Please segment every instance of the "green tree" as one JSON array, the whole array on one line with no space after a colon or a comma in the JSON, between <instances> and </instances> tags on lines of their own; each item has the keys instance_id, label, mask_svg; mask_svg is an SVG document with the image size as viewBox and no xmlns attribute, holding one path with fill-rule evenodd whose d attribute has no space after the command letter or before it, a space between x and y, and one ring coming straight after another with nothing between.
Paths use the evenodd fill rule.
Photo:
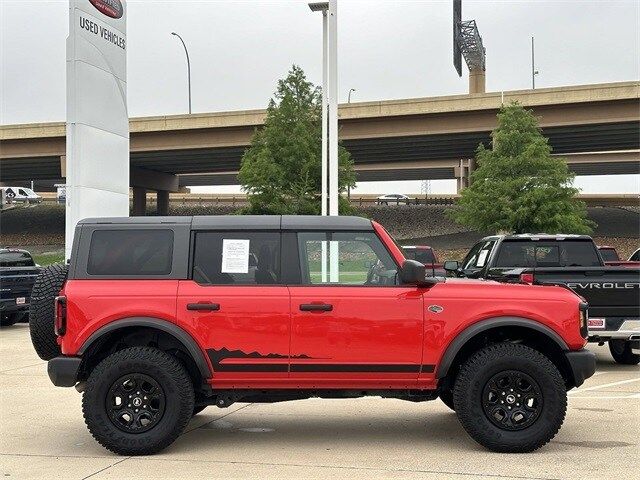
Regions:
<instances>
[{"instance_id":1,"label":"green tree","mask_svg":"<svg viewBox=\"0 0 640 480\"><path fill-rule=\"evenodd\" d=\"M295 64L288 73L287 77L278 81L275 97L269 103L264 127L254 134L251 145L242 158L239 178L243 189L247 194L249 205L241 213L262 214L320 214L321 166L321 91L307 80L302 69ZM339 192L355 185L355 176L349 152L339 145ZM351 207L345 199L340 198L340 214L351 213Z\"/></svg>"},{"instance_id":2,"label":"green tree","mask_svg":"<svg viewBox=\"0 0 640 480\"><path fill-rule=\"evenodd\" d=\"M483 231L518 233L590 233L595 224L586 218L586 205L575 198L579 190L573 187L574 174L569 171L566 163L562 158L550 156L552 149L538 127L537 119L530 110L526 110L516 102L502 108L498 115L498 127L492 132L493 150L488 150L481 144L476 151L477 169L471 174L471 185L462 191L456 206L452 211L452 216L458 223Z\"/></svg>"}]
</instances>

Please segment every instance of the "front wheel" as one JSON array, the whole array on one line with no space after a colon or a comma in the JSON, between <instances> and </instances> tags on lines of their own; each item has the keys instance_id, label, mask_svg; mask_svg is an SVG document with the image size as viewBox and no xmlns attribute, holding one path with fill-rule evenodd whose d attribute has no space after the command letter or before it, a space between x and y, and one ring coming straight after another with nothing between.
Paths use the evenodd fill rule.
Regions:
<instances>
[{"instance_id":1,"label":"front wheel","mask_svg":"<svg viewBox=\"0 0 640 480\"><path fill-rule=\"evenodd\" d=\"M616 363L628 365L637 365L640 361L640 355L632 353L632 345L629 341L618 339L608 341L611 354Z\"/></svg>"},{"instance_id":2,"label":"front wheel","mask_svg":"<svg viewBox=\"0 0 640 480\"><path fill-rule=\"evenodd\" d=\"M182 432L190 420L194 411L194 390L190 377L182 364L174 357L158 349L147 347L133 347L121 350L105 358L90 374L83 397L83 410L85 422L94 438L108 450L121 455L146 455L155 453L170 445Z\"/></svg>"},{"instance_id":3,"label":"front wheel","mask_svg":"<svg viewBox=\"0 0 640 480\"><path fill-rule=\"evenodd\" d=\"M456 379L453 395L455 410L462 425L473 439L490 450L501 452L516 452L521 453L533 451L548 443L556 434L562 425L566 413L567 401L566 387L560 372L548 358L536 350L521 344L501 343L480 349L466 361Z\"/></svg>"}]
</instances>

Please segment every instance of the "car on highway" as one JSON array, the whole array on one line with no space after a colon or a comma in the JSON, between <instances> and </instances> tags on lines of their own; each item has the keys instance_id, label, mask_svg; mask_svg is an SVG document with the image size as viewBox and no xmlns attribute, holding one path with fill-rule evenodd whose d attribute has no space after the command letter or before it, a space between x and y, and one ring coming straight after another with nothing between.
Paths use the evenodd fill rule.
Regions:
<instances>
[{"instance_id":1,"label":"car on highway","mask_svg":"<svg viewBox=\"0 0 640 480\"><path fill-rule=\"evenodd\" d=\"M386 194L376 198L376 203L379 205L398 205L403 204L407 205L415 202L415 200L408 196L403 194Z\"/></svg>"},{"instance_id":2,"label":"car on highway","mask_svg":"<svg viewBox=\"0 0 640 480\"><path fill-rule=\"evenodd\" d=\"M492 236L483 238L471 248L462 262L445 262L444 269L459 277L491 279L506 282L517 282L565 285L588 301L590 314L589 327L589 341L599 343L608 342L611 353L616 362L623 364L640 364L640 270L637 266L613 267L605 264L592 238L585 235L568 235L525 234Z\"/></svg>"},{"instance_id":3,"label":"car on highway","mask_svg":"<svg viewBox=\"0 0 640 480\"><path fill-rule=\"evenodd\" d=\"M427 271L427 275L436 276L445 276L446 272L443 267L443 263L439 263L435 252L432 247L424 245L410 245L401 247L407 259L415 260L425 265Z\"/></svg>"},{"instance_id":4,"label":"car on highway","mask_svg":"<svg viewBox=\"0 0 640 480\"><path fill-rule=\"evenodd\" d=\"M0 326L6 327L28 319L28 311L30 302L31 290L40 271L40 267L36 265L30 253L26 250L11 248L0 248Z\"/></svg>"},{"instance_id":5,"label":"car on highway","mask_svg":"<svg viewBox=\"0 0 640 480\"><path fill-rule=\"evenodd\" d=\"M5 187L1 187L3 192L3 197L7 203L17 203L34 204L42 202L42 197L35 193L32 189L24 187L18 187L9 186Z\"/></svg>"},{"instance_id":6,"label":"car on highway","mask_svg":"<svg viewBox=\"0 0 640 480\"><path fill-rule=\"evenodd\" d=\"M595 372L595 355L586 349L588 310L583 300L567 288L427 277L424 264L408 259L380 223L358 217L286 216L232 216L103 218L82 220L77 226L69 265L48 266L34 286L30 317L32 342L39 356L48 361L48 374L53 384L83 391L82 409L89 431L102 446L121 455L150 455L170 445L183 431L192 416L211 404L223 408L237 402L268 403L317 397L334 399L374 396L417 402L440 399L455 412L467 433L484 447L498 452L529 452L542 447L556 435L565 418L568 390L579 386Z\"/></svg>"}]
</instances>

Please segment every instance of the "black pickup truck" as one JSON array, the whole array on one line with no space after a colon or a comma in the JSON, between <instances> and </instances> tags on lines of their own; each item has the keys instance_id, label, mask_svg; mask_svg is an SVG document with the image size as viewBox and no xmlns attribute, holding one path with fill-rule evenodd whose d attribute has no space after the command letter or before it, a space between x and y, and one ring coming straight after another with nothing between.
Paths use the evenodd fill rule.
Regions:
<instances>
[{"instance_id":1,"label":"black pickup truck","mask_svg":"<svg viewBox=\"0 0 640 480\"><path fill-rule=\"evenodd\" d=\"M28 251L17 249L1 248L0 253L0 326L9 326L21 321L27 321L31 291L35 281L41 270L36 264Z\"/></svg>"},{"instance_id":2,"label":"black pickup truck","mask_svg":"<svg viewBox=\"0 0 640 480\"><path fill-rule=\"evenodd\" d=\"M460 277L483 278L506 282L565 285L583 297L589 304L589 341L601 343L608 342L611 353L616 362L624 364L640 364L640 269L606 266L592 238L580 235L567 235L523 234L485 237L473 246L462 262L445 262L444 267L449 273Z\"/></svg>"}]
</instances>

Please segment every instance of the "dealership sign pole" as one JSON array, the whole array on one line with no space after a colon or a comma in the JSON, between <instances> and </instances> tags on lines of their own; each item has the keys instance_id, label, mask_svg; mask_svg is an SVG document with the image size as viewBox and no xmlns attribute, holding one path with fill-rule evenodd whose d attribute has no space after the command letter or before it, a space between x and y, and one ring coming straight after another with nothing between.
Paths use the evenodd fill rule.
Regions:
<instances>
[{"instance_id":1,"label":"dealership sign pole","mask_svg":"<svg viewBox=\"0 0 640 480\"><path fill-rule=\"evenodd\" d=\"M66 163L66 220L65 257L69 259L76 224L83 218L92 217L129 216L129 130L126 87L126 3L122 0L69 0L69 36L67 40L67 58L66 62L67 84Z\"/></svg>"}]
</instances>

